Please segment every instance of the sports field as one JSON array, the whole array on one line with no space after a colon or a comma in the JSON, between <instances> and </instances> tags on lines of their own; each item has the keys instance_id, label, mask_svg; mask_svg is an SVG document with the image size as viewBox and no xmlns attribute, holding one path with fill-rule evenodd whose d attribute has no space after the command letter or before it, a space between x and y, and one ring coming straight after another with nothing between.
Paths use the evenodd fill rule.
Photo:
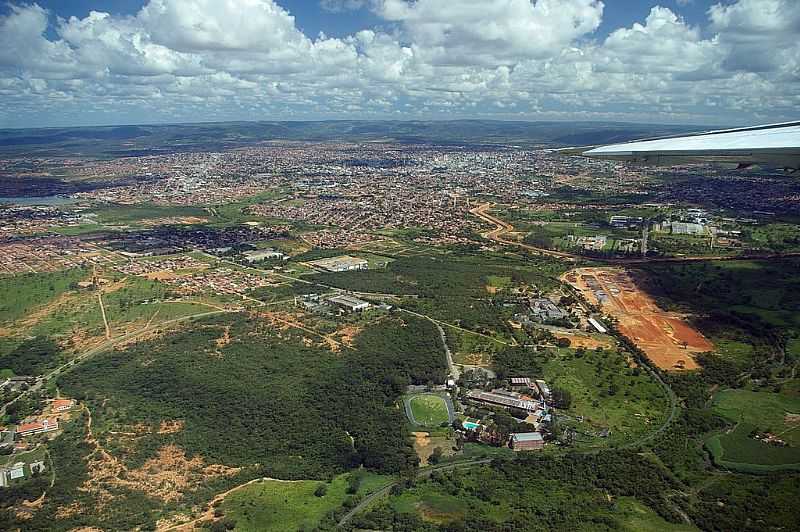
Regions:
<instances>
[{"instance_id":1,"label":"sports field","mask_svg":"<svg viewBox=\"0 0 800 532\"><path fill-rule=\"evenodd\" d=\"M445 401L441 396L434 394L413 395L408 401L413 419L411 421L419 425L426 426L437 426L450 421L450 417L447 405Z\"/></svg>"}]
</instances>

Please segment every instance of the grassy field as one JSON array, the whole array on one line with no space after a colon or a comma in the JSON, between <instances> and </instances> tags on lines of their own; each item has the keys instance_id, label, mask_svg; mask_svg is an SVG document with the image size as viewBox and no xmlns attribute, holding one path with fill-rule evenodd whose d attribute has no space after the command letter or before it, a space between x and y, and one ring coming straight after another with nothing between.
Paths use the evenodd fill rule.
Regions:
<instances>
[{"instance_id":1,"label":"grassy field","mask_svg":"<svg viewBox=\"0 0 800 532\"><path fill-rule=\"evenodd\" d=\"M581 357L576 356L574 351L561 349L558 355L548 360L544 367L544 378L552 387L568 390L572 397L572 405L566 413L571 419L564 422L580 433L577 441L594 445L623 443L642 435L665 419L668 403L662 390L645 370L638 371L630 367L624 356L612 351L597 352L589 350ZM609 438L601 438L597 435L604 429L610 430ZM580 417L584 418L582 422L576 420Z\"/></svg>"},{"instance_id":2,"label":"grassy field","mask_svg":"<svg viewBox=\"0 0 800 532\"><path fill-rule=\"evenodd\" d=\"M444 400L440 396L433 394L415 395L409 399L413 416L418 424L425 426L437 426L449 422L449 417L447 407Z\"/></svg>"},{"instance_id":3,"label":"grassy field","mask_svg":"<svg viewBox=\"0 0 800 532\"><path fill-rule=\"evenodd\" d=\"M57 344L67 356L84 351L106 339L106 332L96 290L74 288L74 282L88 278L88 273L82 270L69 270L63 272L48 274L32 274L0 279L8 295L0 304L0 352L0 370L4 367L1 359L31 337L48 338ZM179 302L162 302L170 296L171 289L163 283L133 276L122 277L108 272L107 278L111 282L103 287L103 300L111 336L119 336L145 327L148 323L155 325L180 317L215 310L190 298ZM48 369L47 363L39 365L39 369ZM216 302L212 297L205 301ZM51 367L58 361L52 360Z\"/></svg>"},{"instance_id":4,"label":"grassy field","mask_svg":"<svg viewBox=\"0 0 800 532\"><path fill-rule=\"evenodd\" d=\"M706 446L713 455L716 464L736 470L757 472L764 471L775 471L783 469L795 469L800 470L800 449L793 447L779 447L762 443L749 436L756 426L741 422L734 430L728 433L713 436L706 442Z\"/></svg>"},{"instance_id":5,"label":"grassy field","mask_svg":"<svg viewBox=\"0 0 800 532\"><path fill-rule=\"evenodd\" d=\"M614 513L617 521L622 529L631 532L691 532L699 530L695 527L690 525L670 523L662 518L651 509L641 503L634 498L630 497L621 497L615 501Z\"/></svg>"},{"instance_id":6,"label":"grassy field","mask_svg":"<svg viewBox=\"0 0 800 532\"><path fill-rule=\"evenodd\" d=\"M73 269L60 272L50 273L31 273L13 276L4 276L0 277L0 319L0 323L11 323L24 317L35 308L45 304L71 289L71 285L87 277L90 273L81 269Z\"/></svg>"},{"instance_id":7,"label":"grassy field","mask_svg":"<svg viewBox=\"0 0 800 532\"><path fill-rule=\"evenodd\" d=\"M144 220L184 216L208 218L209 214L205 209L198 207L176 206L163 206L142 204L140 205L112 206L95 209L94 211L97 215L98 222L105 224L122 225L135 224Z\"/></svg>"},{"instance_id":8,"label":"grassy field","mask_svg":"<svg viewBox=\"0 0 800 532\"><path fill-rule=\"evenodd\" d=\"M327 513L341 506L348 497L348 479L354 474L345 474L335 477L330 483L308 480L287 482L275 480L267 480L255 483L226 497L222 506L226 518L232 519L236 524L236 530L244 532L282 532L288 530L310 530L318 526ZM356 495L365 495L383 486L392 480L388 477L368 473L360 480ZM321 484L326 486L324 496L316 496L315 492Z\"/></svg>"},{"instance_id":9,"label":"grassy field","mask_svg":"<svg viewBox=\"0 0 800 532\"><path fill-rule=\"evenodd\" d=\"M759 470L775 470L785 466L793 469L800 468L800 421L786 416L790 414L800 414L800 397L780 393L743 390L724 390L715 396L712 407L716 413L737 424L734 430L713 436L706 442L706 446L712 453L717 463L731 468ZM750 436L752 431L772 433L789 444L789 447L781 447L764 443Z\"/></svg>"},{"instance_id":10,"label":"grassy field","mask_svg":"<svg viewBox=\"0 0 800 532\"><path fill-rule=\"evenodd\" d=\"M754 391L739 389L735 390L725 390L716 394L712 405L715 412L733 422L742 422L756 427L760 430L772 432L794 446L800 447L800 419L794 422L787 419L787 414L800 414L800 397L779 393Z\"/></svg>"}]
</instances>

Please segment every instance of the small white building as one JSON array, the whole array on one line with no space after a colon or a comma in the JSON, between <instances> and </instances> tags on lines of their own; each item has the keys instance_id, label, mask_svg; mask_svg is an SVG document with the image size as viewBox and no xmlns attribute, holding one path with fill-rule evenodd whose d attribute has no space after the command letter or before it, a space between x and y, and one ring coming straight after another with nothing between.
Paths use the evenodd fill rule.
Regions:
<instances>
[{"instance_id":1,"label":"small white building","mask_svg":"<svg viewBox=\"0 0 800 532\"><path fill-rule=\"evenodd\" d=\"M607 330L599 321L594 318L588 318L588 322L600 333L602 334L606 334Z\"/></svg>"},{"instance_id":2,"label":"small white building","mask_svg":"<svg viewBox=\"0 0 800 532\"><path fill-rule=\"evenodd\" d=\"M258 250L246 251L243 254L245 260L249 263L258 262L264 260L285 260L287 257L283 253L271 248Z\"/></svg>"},{"instance_id":3,"label":"small white building","mask_svg":"<svg viewBox=\"0 0 800 532\"><path fill-rule=\"evenodd\" d=\"M12 465L8 465L4 467L0 468L0 487L8 487L13 479L24 478L24 468L25 464L22 462L17 462Z\"/></svg>"}]
</instances>

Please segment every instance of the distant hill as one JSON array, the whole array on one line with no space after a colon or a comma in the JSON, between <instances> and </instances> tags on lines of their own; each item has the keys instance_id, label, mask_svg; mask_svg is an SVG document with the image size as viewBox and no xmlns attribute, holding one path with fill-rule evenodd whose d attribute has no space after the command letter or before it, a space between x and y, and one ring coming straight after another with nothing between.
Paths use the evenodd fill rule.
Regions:
<instances>
[{"instance_id":1,"label":"distant hill","mask_svg":"<svg viewBox=\"0 0 800 532\"><path fill-rule=\"evenodd\" d=\"M281 140L304 141L338 141L357 142L386 141L404 143L546 146L554 147L618 142L640 138L680 134L707 129L699 126L658 125L592 122L529 122L482 120L427 121L342 121L242 122L160 125L0 130L0 156L74 156L111 157L226 149L251 145L259 142Z\"/></svg>"}]
</instances>

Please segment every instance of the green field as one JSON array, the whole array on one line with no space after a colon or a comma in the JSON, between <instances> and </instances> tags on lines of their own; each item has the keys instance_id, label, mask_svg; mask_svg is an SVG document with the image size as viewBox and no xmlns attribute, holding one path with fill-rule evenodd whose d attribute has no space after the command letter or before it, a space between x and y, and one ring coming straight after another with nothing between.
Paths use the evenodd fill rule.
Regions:
<instances>
[{"instance_id":1,"label":"green field","mask_svg":"<svg viewBox=\"0 0 800 532\"><path fill-rule=\"evenodd\" d=\"M354 474L346 474L335 477L330 483L309 480L295 481L264 480L237 491L226 497L221 507L226 518L235 522L237 531L248 532L281 532L289 530L311 530L318 526L330 511L340 508L349 496L347 492L349 484L348 479ZM390 477L371 474L366 474L359 482L355 495L365 495L381 487L391 481ZM325 495L316 497L315 492L321 484L325 486Z\"/></svg>"},{"instance_id":2,"label":"green field","mask_svg":"<svg viewBox=\"0 0 800 532\"><path fill-rule=\"evenodd\" d=\"M0 339L0 369L12 367L2 359L33 338L51 341L68 356L83 352L105 338L105 329L96 290L75 288L74 283L85 279L88 273L82 270L69 270L63 272L48 274L32 274L0 279L8 295L0 304L0 326L4 329ZM168 285L134 276L122 278L117 275L108 275L115 287L104 290L103 300L112 338L143 328L146 324L155 325L177 318L216 310L189 298L180 302L154 302L166 300L173 292ZM43 361L36 362L37 374L53 367L59 360ZM217 302L212 296L205 301Z\"/></svg>"},{"instance_id":3,"label":"green field","mask_svg":"<svg viewBox=\"0 0 800 532\"><path fill-rule=\"evenodd\" d=\"M98 208L93 211L97 214L97 221L103 224L121 225L126 224L134 224L143 220L185 216L198 217L209 217L209 212L200 207L174 206L163 206L147 204L141 204L139 205L129 205L121 206L117 205Z\"/></svg>"},{"instance_id":4,"label":"green field","mask_svg":"<svg viewBox=\"0 0 800 532\"><path fill-rule=\"evenodd\" d=\"M617 521L622 529L631 532L690 532L699 530L696 527L685 524L672 523L665 520L650 508L638 501L632 497L621 497L615 501L614 515Z\"/></svg>"},{"instance_id":5,"label":"green field","mask_svg":"<svg viewBox=\"0 0 800 532\"><path fill-rule=\"evenodd\" d=\"M565 412L572 420L565 423L580 432L578 441L594 444L608 444L623 443L644 435L666 419L668 404L664 392L646 371L630 368L626 359L618 353L611 351L598 352L591 350L578 357L573 350L563 349L544 363L544 377L551 387L564 389L570 392L572 399L572 406ZM610 431L608 438L596 437L604 428ZM582 422L575 421L579 415L583 418Z\"/></svg>"},{"instance_id":6,"label":"green field","mask_svg":"<svg viewBox=\"0 0 800 532\"><path fill-rule=\"evenodd\" d=\"M800 415L800 397L779 393L738 389L736 390L725 390L716 394L712 405L715 412L733 422L740 422L755 426L760 430L774 433L794 446L800 447L800 422L789 422L786 417L787 413Z\"/></svg>"},{"instance_id":7,"label":"green field","mask_svg":"<svg viewBox=\"0 0 800 532\"><path fill-rule=\"evenodd\" d=\"M71 289L71 285L87 277L90 272L80 269L72 269L53 273L28 273L20 275L0 277L0 319L0 323L8 324L24 317L37 307L44 305Z\"/></svg>"},{"instance_id":8,"label":"green field","mask_svg":"<svg viewBox=\"0 0 800 532\"><path fill-rule=\"evenodd\" d=\"M730 421L738 424L732 431L712 436L706 443L707 448L711 451L717 463L734 468L738 467L746 469L751 465L756 470L761 468L773 469L785 466L792 468L800 468L800 422L788 419L786 414L800 414L800 397L770 392L758 392L747 390L724 390L716 395L712 406L713 410ZM764 443L749 436L752 431L769 432L788 443L790 447L781 447Z\"/></svg>"},{"instance_id":9,"label":"green field","mask_svg":"<svg viewBox=\"0 0 800 532\"><path fill-rule=\"evenodd\" d=\"M750 437L750 433L757 427L746 423L739 423L733 431L719 435L712 436L705 445L712 454L717 464L737 470L748 471L770 471L784 469L800 469L800 450L796 447L780 447L766 444Z\"/></svg>"},{"instance_id":10,"label":"green field","mask_svg":"<svg viewBox=\"0 0 800 532\"><path fill-rule=\"evenodd\" d=\"M398 530L392 524L403 523L401 530L574 530L579 531L612 530L689 532L695 528L678 524L681 520L663 501L663 493L671 487L670 482L653 463L633 453L621 454L614 452L589 457L576 455L558 458L544 455L528 456L513 461L499 460L489 465L454 471L434 472L430 479L420 480L400 493L395 493L369 511L356 517L353 523L356 529L375 530Z\"/></svg>"},{"instance_id":11,"label":"green field","mask_svg":"<svg viewBox=\"0 0 800 532\"><path fill-rule=\"evenodd\" d=\"M433 394L425 394L423 395L415 395L409 399L413 416L416 422L423 426L438 426L449 421L449 417L447 407L444 400L440 396Z\"/></svg>"}]
</instances>

